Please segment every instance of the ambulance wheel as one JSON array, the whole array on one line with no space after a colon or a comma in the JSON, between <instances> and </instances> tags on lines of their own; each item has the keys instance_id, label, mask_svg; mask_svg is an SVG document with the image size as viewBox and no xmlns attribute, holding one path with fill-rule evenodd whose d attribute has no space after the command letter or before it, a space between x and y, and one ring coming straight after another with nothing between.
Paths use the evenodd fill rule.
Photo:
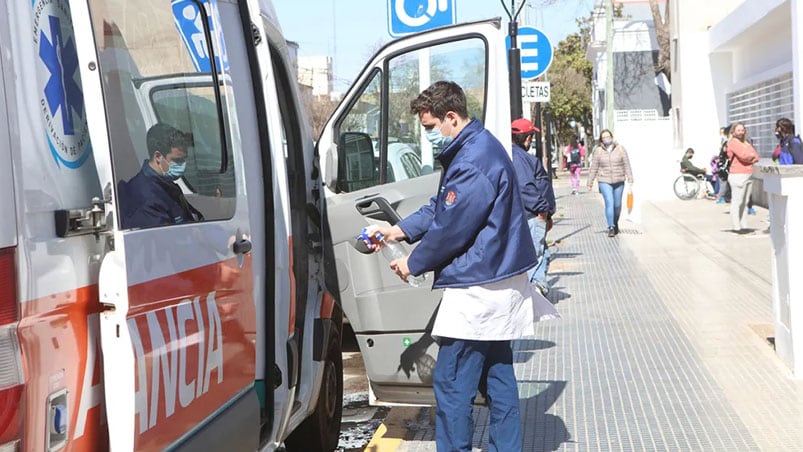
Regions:
<instances>
[{"instance_id":1,"label":"ambulance wheel","mask_svg":"<svg viewBox=\"0 0 803 452\"><path fill-rule=\"evenodd\" d=\"M339 336L334 336L331 341L324 366L324 373L320 393L315 411L286 439L285 444L287 451L293 452L324 451L332 451L337 448L339 440L343 401L343 369L342 356Z\"/></svg>"}]
</instances>

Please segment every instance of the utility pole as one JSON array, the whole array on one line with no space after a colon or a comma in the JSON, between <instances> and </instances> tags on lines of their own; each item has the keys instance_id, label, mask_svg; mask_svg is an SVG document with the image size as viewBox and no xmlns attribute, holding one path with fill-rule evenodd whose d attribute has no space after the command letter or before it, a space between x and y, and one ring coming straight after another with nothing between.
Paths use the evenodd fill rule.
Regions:
<instances>
[{"instance_id":1,"label":"utility pole","mask_svg":"<svg viewBox=\"0 0 803 452\"><path fill-rule=\"evenodd\" d=\"M550 105L547 103L544 110L544 118L546 130L545 137L547 161L547 172L550 177L550 181L554 178L556 178L555 170L552 164L554 158L555 158L552 147L552 122Z\"/></svg>"},{"instance_id":2,"label":"utility pole","mask_svg":"<svg viewBox=\"0 0 803 452\"><path fill-rule=\"evenodd\" d=\"M605 0L606 28L606 76L605 99L606 121L606 128L612 131L614 130L614 72L613 49L613 0Z\"/></svg>"},{"instance_id":3,"label":"utility pole","mask_svg":"<svg viewBox=\"0 0 803 452\"><path fill-rule=\"evenodd\" d=\"M518 25L517 19L527 0L523 0L517 9L515 9L515 0L510 0L510 9L505 5L504 0L500 0L503 7L509 18L509 31L510 47L508 51L510 98L511 119L516 119L522 117L521 69L521 61L520 50L517 46Z\"/></svg>"},{"instance_id":4,"label":"utility pole","mask_svg":"<svg viewBox=\"0 0 803 452\"><path fill-rule=\"evenodd\" d=\"M536 156L543 162L544 153L543 153L542 132L543 128L542 121L542 111L541 102L535 102L534 125L537 130L534 135L533 141L536 147Z\"/></svg>"}]
</instances>

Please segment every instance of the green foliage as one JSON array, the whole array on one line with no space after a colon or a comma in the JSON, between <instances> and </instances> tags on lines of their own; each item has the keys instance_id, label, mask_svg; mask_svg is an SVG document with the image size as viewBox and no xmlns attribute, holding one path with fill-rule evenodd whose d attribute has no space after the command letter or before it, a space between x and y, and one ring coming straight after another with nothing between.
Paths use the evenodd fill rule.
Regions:
<instances>
[{"instance_id":1,"label":"green foliage","mask_svg":"<svg viewBox=\"0 0 803 452\"><path fill-rule=\"evenodd\" d=\"M554 59L549 69L549 79L551 83L551 98L550 107L556 134L560 143L565 143L577 132L569 126L572 121L583 125L587 130L591 130L592 122L592 109L591 82L593 74L593 66L585 57L590 29L587 22L579 21L580 31L570 35L560 42L554 52Z\"/></svg>"}]
</instances>

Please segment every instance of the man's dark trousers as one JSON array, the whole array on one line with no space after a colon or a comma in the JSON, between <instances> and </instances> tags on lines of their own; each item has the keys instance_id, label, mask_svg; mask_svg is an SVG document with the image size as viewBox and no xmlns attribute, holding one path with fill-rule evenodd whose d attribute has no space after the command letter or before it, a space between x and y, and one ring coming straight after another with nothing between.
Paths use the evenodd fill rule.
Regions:
<instances>
[{"instance_id":1,"label":"man's dark trousers","mask_svg":"<svg viewBox=\"0 0 803 452\"><path fill-rule=\"evenodd\" d=\"M518 390L513 367L510 341L482 341L441 338L437 361L434 374L434 388L437 405L436 428L436 444L438 452L468 452L472 451L473 425L472 412L473 402L482 375L487 373L487 397L490 409L489 452L512 452L521 451L522 436L520 421Z\"/></svg>"}]
</instances>

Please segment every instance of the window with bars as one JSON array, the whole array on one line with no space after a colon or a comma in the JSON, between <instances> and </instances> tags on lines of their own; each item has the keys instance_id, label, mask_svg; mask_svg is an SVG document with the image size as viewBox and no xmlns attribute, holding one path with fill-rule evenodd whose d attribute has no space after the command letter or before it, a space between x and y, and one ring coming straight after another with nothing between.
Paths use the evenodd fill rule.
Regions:
<instances>
[{"instance_id":1,"label":"window with bars","mask_svg":"<svg viewBox=\"0 0 803 452\"><path fill-rule=\"evenodd\" d=\"M778 142L774 136L776 120L785 117L794 121L793 88L793 76L791 72L728 94L727 99L727 107L729 123L743 122L747 129L748 137L752 139L754 148L758 151L761 157L770 157Z\"/></svg>"}]
</instances>

